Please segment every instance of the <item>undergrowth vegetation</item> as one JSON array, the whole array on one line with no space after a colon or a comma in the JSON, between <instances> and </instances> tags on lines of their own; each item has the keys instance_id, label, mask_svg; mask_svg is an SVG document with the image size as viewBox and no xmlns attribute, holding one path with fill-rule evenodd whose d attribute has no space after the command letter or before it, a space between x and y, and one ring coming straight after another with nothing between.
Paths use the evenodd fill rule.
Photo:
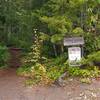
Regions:
<instances>
[{"instance_id":1,"label":"undergrowth vegetation","mask_svg":"<svg viewBox=\"0 0 100 100\"><path fill-rule=\"evenodd\" d=\"M58 79L67 69L65 64L61 63L60 62L64 61L62 60L62 56L60 57L58 58L58 57L55 59L50 59L46 60L47 61L43 64L37 63L35 65L31 66L25 66L21 67L17 70L17 74L23 76L27 77L29 79L26 81L27 82L25 83L30 85L30 83L34 83L31 85L36 84L40 84L40 83L44 84L48 85L46 84L50 84L54 83L54 81ZM54 60L55 60L57 61L55 63ZM58 60L56 60L56 59L60 59Z\"/></svg>"},{"instance_id":2,"label":"undergrowth vegetation","mask_svg":"<svg viewBox=\"0 0 100 100\"><path fill-rule=\"evenodd\" d=\"M32 66L26 66L20 67L17 71L18 74L24 76L25 76L29 79L26 82L26 84L30 85L37 84L47 84L45 85L49 84L49 85L55 82L63 73L67 72L67 77L65 78L70 77L79 77L81 82L84 83L90 83L91 81L89 79L97 77L100 75L100 71L98 66L96 66L94 62L96 61L100 61L99 57L98 57L100 54L100 52L97 52L87 56L87 58L82 59L81 64L81 66L80 67L74 66L76 67L72 67L68 65L68 61L66 61L67 57L65 52L65 54L60 56L56 58L50 59L45 59L47 60L43 63L36 63Z\"/></svg>"},{"instance_id":3,"label":"undergrowth vegetation","mask_svg":"<svg viewBox=\"0 0 100 100\"><path fill-rule=\"evenodd\" d=\"M5 68L7 67L8 63L9 55L8 48L5 46L1 44L0 45L0 69Z\"/></svg>"}]
</instances>

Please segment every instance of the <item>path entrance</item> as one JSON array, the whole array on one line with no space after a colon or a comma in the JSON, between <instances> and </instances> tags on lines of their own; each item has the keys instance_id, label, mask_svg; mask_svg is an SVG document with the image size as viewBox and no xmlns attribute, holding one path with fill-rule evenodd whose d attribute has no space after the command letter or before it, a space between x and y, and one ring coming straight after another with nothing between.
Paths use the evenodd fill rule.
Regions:
<instances>
[{"instance_id":1,"label":"path entrance","mask_svg":"<svg viewBox=\"0 0 100 100\"><path fill-rule=\"evenodd\" d=\"M10 55L9 64L10 67L17 67L21 66L21 54L22 52L20 48L9 47L9 51Z\"/></svg>"}]
</instances>

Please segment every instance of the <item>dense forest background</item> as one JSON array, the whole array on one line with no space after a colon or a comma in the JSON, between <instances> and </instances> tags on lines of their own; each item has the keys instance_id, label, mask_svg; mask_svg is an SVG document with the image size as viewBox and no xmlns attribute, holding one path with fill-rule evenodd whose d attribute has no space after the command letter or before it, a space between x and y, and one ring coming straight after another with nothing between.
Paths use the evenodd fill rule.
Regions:
<instances>
[{"instance_id":1,"label":"dense forest background","mask_svg":"<svg viewBox=\"0 0 100 100\"><path fill-rule=\"evenodd\" d=\"M85 40L84 51L85 51L85 55L92 53L92 52L100 50L100 0L0 0L0 42L8 46L18 47L20 48L29 49L33 42L34 38L34 34L40 34L43 41L43 46L42 51L44 55L49 57L52 56L56 56L61 54L65 51L66 51L65 47L63 47L63 38L65 37L78 36L83 36Z\"/></svg>"},{"instance_id":2,"label":"dense forest background","mask_svg":"<svg viewBox=\"0 0 100 100\"><path fill-rule=\"evenodd\" d=\"M17 74L23 76L27 77L26 84L30 85L39 84L48 84L57 83L58 81L59 84L70 77L80 77L79 80L84 83L91 83L91 78L94 78L100 76L100 21L100 0L0 0L0 69L11 67L19 67L17 70ZM85 43L83 47L84 49L84 57L79 61L74 60L70 63L75 63L73 67L69 64L70 62L68 58L67 49L64 45L63 41L65 37L83 37L85 41ZM17 65L18 61L20 63Z\"/></svg>"}]
</instances>

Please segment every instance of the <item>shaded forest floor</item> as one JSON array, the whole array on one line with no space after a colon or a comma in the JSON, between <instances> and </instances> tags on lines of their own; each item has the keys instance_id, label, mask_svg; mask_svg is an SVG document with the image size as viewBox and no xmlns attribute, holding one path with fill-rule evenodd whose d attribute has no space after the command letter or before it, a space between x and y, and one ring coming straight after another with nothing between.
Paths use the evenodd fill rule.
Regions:
<instances>
[{"instance_id":1,"label":"shaded forest floor","mask_svg":"<svg viewBox=\"0 0 100 100\"><path fill-rule=\"evenodd\" d=\"M40 86L28 87L28 86L26 87L24 83L25 78L19 77L16 75L16 69L12 68L10 68L10 69L2 71L0 71L0 100L100 100L100 81L99 79L97 80L94 79L92 84L88 85L89 84L83 84L78 81L75 79L70 79L65 87L60 87L55 85L47 87Z\"/></svg>"}]
</instances>

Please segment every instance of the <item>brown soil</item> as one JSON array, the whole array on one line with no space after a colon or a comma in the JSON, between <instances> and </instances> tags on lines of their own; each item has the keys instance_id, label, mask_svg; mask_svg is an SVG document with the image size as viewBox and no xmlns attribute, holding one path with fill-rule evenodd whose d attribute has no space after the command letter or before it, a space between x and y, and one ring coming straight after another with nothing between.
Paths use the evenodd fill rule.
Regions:
<instances>
[{"instance_id":1,"label":"brown soil","mask_svg":"<svg viewBox=\"0 0 100 100\"><path fill-rule=\"evenodd\" d=\"M90 85L85 84L81 84L80 82L75 79L69 79L69 80L66 86L65 87L53 86L45 87L41 86L29 87L25 87L24 82L25 79L21 77L18 77L16 74L16 69L12 69L12 68L7 70L1 71L0 72L0 100L100 100L100 82L99 78L96 80L94 79L92 84Z\"/></svg>"},{"instance_id":2,"label":"brown soil","mask_svg":"<svg viewBox=\"0 0 100 100\"><path fill-rule=\"evenodd\" d=\"M21 49L17 48L12 47L14 48L9 48L10 58L8 62L9 66L14 68L14 67L18 68L17 67L21 66L21 57L22 53Z\"/></svg>"}]
</instances>

